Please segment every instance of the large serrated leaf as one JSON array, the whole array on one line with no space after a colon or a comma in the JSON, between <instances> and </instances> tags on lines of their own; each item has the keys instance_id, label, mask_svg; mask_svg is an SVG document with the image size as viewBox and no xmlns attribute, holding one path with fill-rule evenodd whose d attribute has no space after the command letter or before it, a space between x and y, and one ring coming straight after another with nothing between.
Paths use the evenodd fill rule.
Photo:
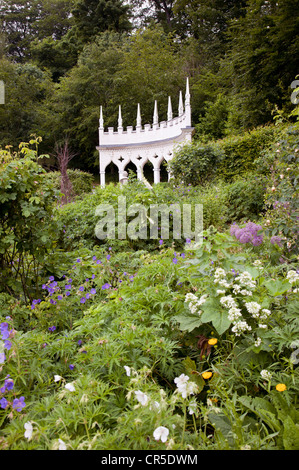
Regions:
<instances>
[{"instance_id":1,"label":"large serrated leaf","mask_svg":"<svg viewBox=\"0 0 299 470\"><path fill-rule=\"evenodd\" d=\"M202 323L201 318L197 315L185 315L181 314L174 317L173 318L180 324L180 328L182 331L186 331L190 332L201 325Z\"/></svg>"}]
</instances>

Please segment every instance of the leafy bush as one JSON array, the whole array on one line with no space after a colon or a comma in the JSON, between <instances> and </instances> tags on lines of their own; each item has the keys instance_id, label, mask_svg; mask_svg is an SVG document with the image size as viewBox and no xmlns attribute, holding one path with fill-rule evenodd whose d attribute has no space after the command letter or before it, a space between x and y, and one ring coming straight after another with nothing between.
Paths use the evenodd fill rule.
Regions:
<instances>
[{"instance_id":1,"label":"leafy bush","mask_svg":"<svg viewBox=\"0 0 299 470\"><path fill-rule=\"evenodd\" d=\"M208 144L204 145L197 142L189 143L182 146L175 152L175 156L169 163L170 170L176 182L186 185L190 184L194 186L201 185L205 183L210 182L214 179L222 157L223 157L223 152L214 146Z\"/></svg>"},{"instance_id":2,"label":"leafy bush","mask_svg":"<svg viewBox=\"0 0 299 470\"><path fill-rule=\"evenodd\" d=\"M94 176L91 174L77 169L73 170L68 168L67 173L72 184L72 188L75 194L75 195L79 196L92 191L94 183ZM54 186L58 190L60 190L60 185L61 177L60 172L56 171L47 173L47 178Z\"/></svg>"},{"instance_id":3,"label":"leafy bush","mask_svg":"<svg viewBox=\"0 0 299 470\"><path fill-rule=\"evenodd\" d=\"M229 217L230 221L239 221L243 219L247 220L258 219L265 208L264 200L266 191L266 180L259 175L253 173L245 175L247 176L237 180L227 186L226 191L227 196L226 201L227 205L229 208Z\"/></svg>"},{"instance_id":4,"label":"leafy bush","mask_svg":"<svg viewBox=\"0 0 299 470\"><path fill-rule=\"evenodd\" d=\"M278 140L283 128L277 128L273 126L268 126L257 128L250 132L240 135L227 137L221 140L205 143L194 141L190 144L184 145L175 152L175 156L169 165L174 177L185 184L199 185L211 181L216 177L225 181L230 182L255 170L255 161L261 157L263 151L271 147L273 142Z\"/></svg>"},{"instance_id":5,"label":"leafy bush","mask_svg":"<svg viewBox=\"0 0 299 470\"><path fill-rule=\"evenodd\" d=\"M261 159L257 161L257 168L261 174L265 174L267 168L271 170L267 180L267 189L265 197L265 205L267 210L264 216L264 224L266 225L268 233L272 236L279 236L284 244L286 249L285 254L298 252L298 180L299 174L298 170L299 166L299 128L298 123L288 128L287 128L281 139L266 152Z\"/></svg>"},{"instance_id":6,"label":"leafy bush","mask_svg":"<svg viewBox=\"0 0 299 470\"><path fill-rule=\"evenodd\" d=\"M30 145L36 146L39 141L33 140L28 144L24 143L20 144L20 152L9 157L6 151L0 151L1 159L5 159L0 171L0 219L1 223L0 234L0 265L1 269L0 282L0 289L16 295L23 294L27 300L31 298L37 280L46 255L53 247L57 232L57 225L52 218L53 204L59 193L52 184L46 182L46 173L37 162L37 150L30 150Z\"/></svg>"}]
</instances>

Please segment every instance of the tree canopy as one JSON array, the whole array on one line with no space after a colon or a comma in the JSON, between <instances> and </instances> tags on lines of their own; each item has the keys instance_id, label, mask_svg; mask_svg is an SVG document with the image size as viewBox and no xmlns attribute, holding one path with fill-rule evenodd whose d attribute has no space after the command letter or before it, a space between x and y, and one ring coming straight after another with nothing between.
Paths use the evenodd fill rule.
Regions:
<instances>
[{"instance_id":1,"label":"tree canopy","mask_svg":"<svg viewBox=\"0 0 299 470\"><path fill-rule=\"evenodd\" d=\"M124 125L135 125L137 106L140 102L143 122L151 122L154 102L158 101L161 119L166 115L167 99L171 95L175 107L179 91L184 87L186 76L190 78L193 123L197 128L197 136L207 139L220 138L272 122L275 110L289 114L293 108L290 98L292 92L291 85L299 72L298 56L299 40L299 19L294 13L299 8L299 1L247 0L150 0L143 2L136 0L29 0L25 2L8 0L0 0L0 79L6 83L6 103L0 107L0 145L17 144L19 139L26 141L32 131L43 137L43 150L51 153L56 144L67 138L77 157L71 164L95 171L97 164L97 133L100 105L104 106L105 126L116 126L118 106L122 105Z\"/></svg>"}]
</instances>

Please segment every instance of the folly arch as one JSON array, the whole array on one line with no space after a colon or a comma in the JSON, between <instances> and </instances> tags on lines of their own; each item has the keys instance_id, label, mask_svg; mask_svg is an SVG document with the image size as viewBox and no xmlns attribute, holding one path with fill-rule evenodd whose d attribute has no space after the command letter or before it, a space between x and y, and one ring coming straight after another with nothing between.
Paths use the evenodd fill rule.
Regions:
<instances>
[{"instance_id":1,"label":"folly arch","mask_svg":"<svg viewBox=\"0 0 299 470\"><path fill-rule=\"evenodd\" d=\"M194 129L191 125L191 111L189 81L187 77L185 98L184 103L182 91L179 95L179 100L178 115L173 117L171 98L168 98L168 106L167 121L159 122L158 113L158 105L156 100L154 106L153 123L142 126L141 119L140 104L137 105L137 120L135 130L132 126L128 126L125 131L122 124L122 119L121 106L119 106L118 127L116 131L112 126L105 132L102 105L100 109L99 130L99 145L96 147L99 152L100 176L101 186L105 187L105 175L107 166L112 162L117 166L119 173L119 180L123 179L123 173L127 165L131 162L136 166L138 179L142 180L143 176L143 167L148 161L152 163L154 175L154 184L160 183L160 167L163 161L169 162L173 157L174 151L176 147L192 140L192 136ZM170 179L170 173L167 178Z\"/></svg>"}]
</instances>

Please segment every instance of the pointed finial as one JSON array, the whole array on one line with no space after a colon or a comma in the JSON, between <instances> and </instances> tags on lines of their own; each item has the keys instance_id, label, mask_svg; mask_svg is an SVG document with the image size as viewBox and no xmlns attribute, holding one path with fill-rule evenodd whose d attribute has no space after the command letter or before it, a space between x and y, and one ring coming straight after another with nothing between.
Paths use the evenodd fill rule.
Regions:
<instances>
[{"instance_id":1,"label":"pointed finial","mask_svg":"<svg viewBox=\"0 0 299 470\"><path fill-rule=\"evenodd\" d=\"M103 113L102 106L100 106L100 114L99 125L100 129L103 129L104 128Z\"/></svg>"},{"instance_id":2,"label":"pointed finial","mask_svg":"<svg viewBox=\"0 0 299 470\"><path fill-rule=\"evenodd\" d=\"M180 116L184 113L183 102L182 91L180 91L179 100L179 110L178 108L179 116Z\"/></svg>"},{"instance_id":3,"label":"pointed finial","mask_svg":"<svg viewBox=\"0 0 299 470\"><path fill-rule=\"evenodd\" d=\"M153 124L158 124L158 109L157 100L155 100L154 113L153 120Z\"/></svg>"},{"instance_id":4,"label":"pointed finial","mask_svg":"<svg viewBox=\"0 0 299 470\"><path fill-rule=\"evenodd\" d=\"M173 118L172 107L171 98L169 95L168 100L168 112L167 117L168 121L172 119Z\"/></svg>"},{"instance_id":5,"label":"pointed finial","mask_svg":"<svg viewBox=\"0 0 299 470\"><path fill-rule=\"evenodd\" d=\"M118 128L122 128L123 127L122 124L122 118L121 111L121 107L119 104L119 111L118 124Z\"/></svg>"},{"instance_id":6,"label":"pointed finial","mask_svg":"<svg viewBox=\"0 0 299 470\"><path fill-rule=\"evenodd\" d=\"M137 111L137 117L136 126L137 128L141 127L141 116L140 105L138 102Z\"/></svg>"},{"instance_id":7,"label":"pointed finial","mask_svg":"<svg viewBox=\"0 0 299 470\"><path fill-rule=\"evenodd\" d=\"M189 83L189 79L187 76L186 85L186 89L185 102L185 106L189 106L190 104L190 96Z\"/></svg>"}]
</instances>

